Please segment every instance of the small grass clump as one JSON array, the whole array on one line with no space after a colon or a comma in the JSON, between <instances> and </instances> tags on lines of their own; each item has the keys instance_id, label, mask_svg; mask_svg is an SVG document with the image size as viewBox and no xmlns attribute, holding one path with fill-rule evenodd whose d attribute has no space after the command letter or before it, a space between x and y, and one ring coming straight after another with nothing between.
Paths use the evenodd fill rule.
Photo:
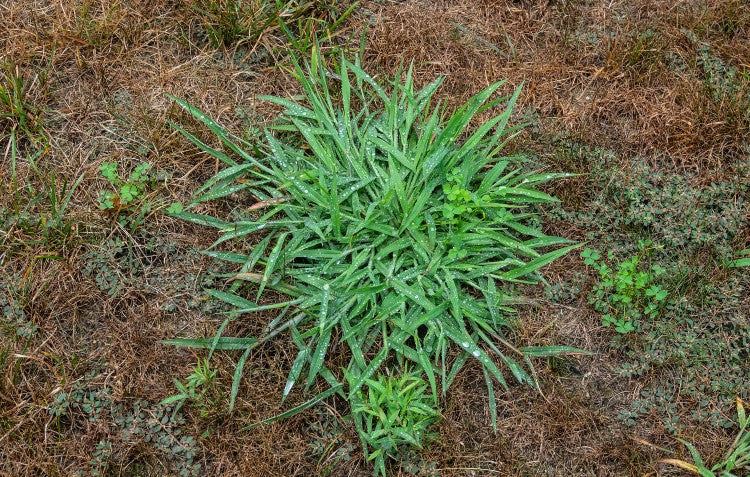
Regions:
<instances>
[{"instance_id":1,"label":"small grass clump","mask_svg":"<svg viewBox=\"0 0 750 477\"><path fill-rule=\"evenodd\" d=\"M175 216L197 223L215 227L223 233L213 246L257 234L263 237L248 253L206 252L217 258L241 265L232 291L210 290L209 294L234 306L233 316L273 309L281 310L259 338L171 339L171 343L215 349L244 349L236 379L253 347L287 330L298 350L282 395L285 399L299 381L311 388L320 375L331 387L317 398L337 392L349 399L353 410L361 407L360 392L382 367L409 362L427 383L436 402L469 358L476 360L484 370L494 425L495 419L493 380L507 390L508 383L499 363L520 383L536 384L530 357L578 350L565 347L514 347L509 341L511 304L519 299L498 284L537 282L539 269L578 246L563 238L548 236L535 226L534 206L556 200L535 187L568 174L525 171L522 157L500 157L500 150L519 127L507 127L520 87L510 96L491 99L503 83L495 83L483 90L447 118L433 98L442 78L417 91L410 68L403 82L394 81L390 94L356 63L341 60L339 70L332 74L315 55L307 70L295 63L296 76L304 90L305 104L276 97L265 98L286 108L282 120L265 134L265 150L252 149L188 103L177 99L178 104L219 136L229 154L210 147L176 125L192 142L228 165L197 191L194 201ZM251 195L257 202L234 223L189 211L199 203L235 194ZM343 344L350 350L346 390L325 360L331 350ZM255 287L255 301L268 289L288 296L288 300L261 306L239 292L246 281ZM479 113L500 111L470 134L466 130ZM339 87L334 91L329 77L336 77ZM355 418L362 436L369 432Z\"/></svg>"},{"instance_id":2,"label":"small grass clump","mask_svg":"<svg viewBox=\"0 0 750 477\"><path fill-rule=\"evenodd\" d=\"M377 472L386 475L385 463L389 457L398 459L404 447L411 446L419 448L432 437L429 431L430 426L440 418L436 407L435 398L427 392L429 385L419 377L405 373L399 377L380 375L377 380L368 379L366 383L367 389L366 396L363 392L357 397L361 404L352 410L358 424L364 430L362 434L364 449L373 449L368 454L367 459L373 461Z\"/></svg>"},{"instance_id":3,"label":"small grass clump","mask_svg":"<svg viewBox=\"0 0 750 477\"><path fill-rule=\"evenodd\" d=\"M74 193L83 180L83 174L70 184L57 171L40 169L37 164L44 155L44 150L38 150L32 154L25 154L21 151L14 132L12 132L8 146L10 165L9 181L0 183L0 190L9 200L7 204L0 204L0 253L6 253L10 256L22 256L38 246L44 246L49 252L46 256L57 257L65 254L66 248L73 243L76 236L78 222L70 213L70 203ZM17 172L17 166L21 161L29 163L28 170L34 174L21 179Z\"/></svg>"},{"instance_id":4,"label":"small grass clump","mask_svg":"<svg viewBox=\"0 0 750 477\"><path fill-rule=\"evenodd\" d=\"M254 48L273 32L287 37L296 48L300 41L312 47L312 37L317 34L331 34L352 12L354 8L340 9L339 2L330 0L320 1L272 0L191 0L190 6L199 14L209 42L215 47L231 47L243 42Z\"/></svg>"},{"instance_id":5,"label":"small grass clump","mask_svg":"<svg viewBox=\"0 0 750 477\"><path fill-rule=\"evenodd\" d=\"M31 101L29 91L34 84L24 77L19 66L7 61L0 64L0 141L10 140L14 144L22 138L36 143L45 139L42 124L41 110Z\"/></svg>"}]
</instances>

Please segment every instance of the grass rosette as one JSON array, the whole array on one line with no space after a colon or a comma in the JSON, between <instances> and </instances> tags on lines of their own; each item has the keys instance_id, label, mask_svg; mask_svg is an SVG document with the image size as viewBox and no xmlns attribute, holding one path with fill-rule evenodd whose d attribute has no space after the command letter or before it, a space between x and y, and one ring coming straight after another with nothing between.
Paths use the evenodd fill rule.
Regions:
<instances>
[{"instance_id":1,"label":"grass rosette","mask_svg":"<svg viewBox=\"0 0 750 477\"><path fill-rule=\"evenodd\" d=\"M216 338L169 340L174 344L219 349L243 349L231 395L233 404L242 368L252 348L286 330L298 349L282 394L285 399L300 380L309 388L320 375L332 388L281 416L300 410L335 392L351 400L353 409L361 407L357 396L381 367L410 361L416 373L425 377L436 403L468 359L476 359L482 366L488 387L493 425L496 421L493 382L508 387L503 368L519 382L536 384L530 357L581 351L566 347L513 347L508 341L510 304L517 300L497 287L504 282L536 282L539 269L578 246L563 238L548 236L531 225L535 205L556 200L535 187L568 174L527 172L521 169L521 157L500 157L501 149L520 127L507 127L520 88L510 96L493 99L503 82L490 85L448 116L433 97L443 78L416 90L410 69L387 91L356 62L341 60L336 73L324 68L316 55L305 69L295 62L295 75L304 89L304 103L277 97L264 98L286 108L278 123L265 133L265 146L255 147L232 135L189 103L174 97L179 105L220 137L225 153L209 146L178 125L173 125L199 147L229 166L209 180L177 217L217 228L223 233L213 246L259 233L266 234L248 253L207 251L208 255L241 265L232 291L208 290L211 295L236 307L229 318L273 308L282 312L267 324L264 336L257 338ZM194 205L238 193L251 194L257 201L243 219L231 222L189 211ZM344 343L350 351L346 389L325 361L330 349ZM256 287L256 300L268 289L285 294L287 301L261 306L239 293L246 280ZM498 114L469 132L476 115L497 110ZM359 432L363 433L363 421L355 415Z\"/></svg>"}]
</instances>

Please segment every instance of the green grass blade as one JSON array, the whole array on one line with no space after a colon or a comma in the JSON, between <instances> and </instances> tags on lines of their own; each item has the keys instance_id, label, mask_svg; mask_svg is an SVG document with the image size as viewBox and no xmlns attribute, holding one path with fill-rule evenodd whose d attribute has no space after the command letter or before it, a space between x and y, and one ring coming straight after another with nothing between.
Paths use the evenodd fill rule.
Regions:
<instances>
[{"instance_id":1,"label":"green grass blade","mask_svg":"<svg viewBox=\"0 0 750 477\"><path fill-rule=\"evenodd\" d=\"M320 393L313 398L280 414L263 420L245 427L244 429L248 430L261 425L270 423L293 416L315 405L336 393L343 385L340 384L332 387L325 391Z\"/></svg>"},{"instance_id":2,"label":"green grass blade","mask_svg":"<svg viewBox=\"0 0 750 477\"><path fill-rule=\"evenodd\" d=\"M539 257L531 261L523 266L509 271L502 274L502 278L505 280L511 280L531 274L540 268L563 256L573 250L582 246L582 244L577 244L555 250Z\"/></svg>"},{"instance_id":3,"label":"green grass blade","mask_svg":"<svg viewBox=\"0 0 750 477\"><path fill-rule=\"evenodd\" d=\"M568 346L528 346L519 348L521 352L522 352L526 355L534 357L548 357L557 356L565 354L582 354L589 355L593 354L592 352L577 348Z\"/></svg>"}]
</instances>

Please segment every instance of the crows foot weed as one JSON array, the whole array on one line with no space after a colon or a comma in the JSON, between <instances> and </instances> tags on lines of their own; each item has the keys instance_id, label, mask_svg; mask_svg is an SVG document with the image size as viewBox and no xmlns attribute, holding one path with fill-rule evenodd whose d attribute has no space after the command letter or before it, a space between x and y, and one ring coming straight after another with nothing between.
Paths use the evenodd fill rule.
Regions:
<instances>
[{"instance_id":1,"label":"crows foot weed","mask_svg":"<svg viewBox=\"0 0 750 477\"><path fill-rule=\"evenodd\" d=\"M231 290L208 290L211 296L234 306L227 320L258 311L281 310L258 339L247 337L168 340L177 345L242 351L230 399L233 406L244 365L253 347L287 331L298 350L282 395L284 400L299 381L309 388L322 376L330 389L281 416L299 411L336 392L349 400L355 414L366 408L362 392L381 369L408 364L427 384L435 404L468 359L477 360L484 369L493 425L496 421L494 384L507 389L506 371L519 382L536 385L530 357L580 351L565 347L515 347L509 343L511 303L516 300L501 284L537 282L539 269L579 246L563 238L548 236L535 227L535 206L557 200L535 187L568 174L524 171L521 158L501 156L502 147L520 128L507 126L521 88L509 96L492 99L503 83L493 83L447 117L433 97L443 78L416 91L411 71L385 88L362 69L359 62L340 61L337 72L327 71L316 54L307 69L295 62L295 74L304 89L304 103L277 97L264 98L286 108L279 122L265 134L265 145L254 147L235 137L186 101L173 99L220 138L224 152L208 146L178 125L173 125L192 142L228 166L208 181L177 217L219 229L222 234L207 254L240 265ZM190 211L202 202L239 195L251 196L256 202L234 223ZM330 349L343 345L351 352L345 380L326 361ZM217 245L262 233L260 242L245 253L213 251ZM255 303L269 289L289 298L267 306ZM361 415L354 420L364 442L375 442ZM499 112L471 132L469 126L478 113ZM254 287L255 298L246 292Z\"/></svg>"}]
</instances>

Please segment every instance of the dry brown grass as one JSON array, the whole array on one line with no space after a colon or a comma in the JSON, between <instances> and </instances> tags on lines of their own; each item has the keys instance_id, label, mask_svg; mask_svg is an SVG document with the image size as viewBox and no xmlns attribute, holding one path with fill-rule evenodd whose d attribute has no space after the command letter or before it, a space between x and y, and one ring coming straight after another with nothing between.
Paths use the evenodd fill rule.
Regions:
<instances>
[{"instance_id":1,"label":"dry brown grass","mask_svg":"<svg viewBox=\"0 0 750 477\"><path fill-rule=\"evenodd\" d=\"M198 13L179 2L167 0L135 1L24 0L0 2L0 60L14 63L30 85L27 100L41 110L48 146L38 165L69 181L84 176L68 210L74 233L51 249L18 229L1 231L0 274L23 279L22 308L40 330L28 346L4 332L1 343L11 356L0 377L0 476L67 475L85 467L95 443L109 431L93 424L61 424L46 411L51 400L90 370L100 370L96 384L109 386L118 402L144 397L155 402L172 393L172 378L186 376L199 354L158 345L158 340L177 336L211 335L219 321L192 309L170 314L161 311L170 291L130 285L121 297L111 298L80 272L84 255L115 235L140 248L144 239L127 234L96 208L96 194L105 185L97 170L103 161L117 161L125 169L145 160L175 177L162 192L171 200L181 200L217 169L166 124L177 113L163 93L185 97L235 132L248 125L236 110L244 107L256 122L271 119L274 110L256 100L258 94L292 95L296 87L289 77L271 62L244 65L233 62L231 52L216 50L200 40ZM708 98L693 70L673 71L667 58L682 57L690 67L695 47L679 30L683 27L696 31L728 63L747 73L750 52L750 20L743 0L710 1L707 10L687 1L422 1L365 1L344 29L357 35L368 22L365 64L386 76L413 59L418 82L427 83L440 74L447 77L440 95L453 106L493 81L506 78L509 88L525 82L521 106L540 119L540 131L524 133L519 146L547 155L555 135L561 131L588 143L614 149L624 157L644 153L669 166L701 170L737 159L750 135L750 118L735 104ZM447 400L439 444L424 454L446 475L653 475L659 451L634 441L632 437L669 447L674 441L657 428L643 428L635 435L623 433L609 411L635 388L613 376L606 341L584 307L557 307L540 300L540 305L524 310L520 337L530 343L562 342L600 352L575 364L582 376L561 374L539 361L546 400L521 387L499 400L499 435L492 434L478 369L463 372ZM211 432L200 444L207 475L317 475L324 470L309 453L311 413L246 432L241 427L283 409L278 399L292 355L282 341L257 350L248 364L235 413L230 417L219 407L205 420L189 408L187 433ZM154 214L149 234L163 236L181 251L211 243L206 231ZM9 147L0 143L0 207L13 207ZM217 394L223 404L233 368L232 356L220 356ZM337 466L334 475L369 475L369 469L356 457ZM170 273L206 269L207 261L189 259L159 268ZM43 186L23 157L17 163L18 181ZM549 275L564 276L580 264L570 257ZM159 460L144 449L128 449L131 459ZM344 403L332 401L327 413L345 415ZM344 424L343 439L357 447L356 434ZM709 436L701 445L706 448L727 436ZM555 233L578 238L583 231L565 229ZM126 461L113 475L132 475ZM658 33L652 41L638 39L648 29ZM168 475L156 464L147 475ZM565 189L574 197L577 183ZM159 266L145 264L146 274ZM272 45L284 40L269 36Z\"/></svg>"},{"instance_id":2,"label":"dry brown grass","mask_svg":"<svg viewBox=\"0 0 750 477\"><path fill-rule=\"evenodd\" d=\"M694 56L693 47L680 31L682 27L695 29L706 22L711 33L721 21L733 21L733 31L715 39L719 53L727 49L732 52L725 58L739 68L748 68L741 56L748 42L748 20L737 2L719 2L704 13L688 2L559 2L411 2L387 5L377 10L378 20L369 37L368 58L390 73L404 60L414 59L418 72L428 79L440 74L448 76L444 93L452 104L458 103L489 82L505 78L513 85L526 83L524 105L539 114L550 132L563 130L590 143L632 154L659 155L681 166L697 168L738 157L750 131L747 112L727 111L730 105L705 98L700 79L693 74L670 71L669 62L670 55L690 60ZM638 38L650 31L656 33L653 39ZM743 115L745 119L730 121L726 119Z\"/></svg>"}]
</instances>

